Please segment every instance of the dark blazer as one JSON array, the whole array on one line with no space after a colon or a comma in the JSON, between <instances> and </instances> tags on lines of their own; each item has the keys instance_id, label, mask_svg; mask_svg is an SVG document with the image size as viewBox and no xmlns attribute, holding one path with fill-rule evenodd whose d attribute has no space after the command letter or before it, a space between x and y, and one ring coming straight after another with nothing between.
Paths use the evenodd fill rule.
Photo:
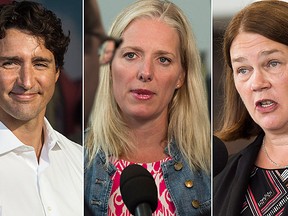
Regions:
<instances>
[{"instance_id":1,"label":"dark blazer","mask_svg":"<svg viewBox=\"0 0 288 216\"><path fill-rule=\"evenodd\" d=\"M238 216L241 212L246 190L248 186L250 175L255 163L257 156L262 144L264 133L258 136L255 140L244 149L238 153L230 157L226 166L221 173L218 174L214 179L214 184L213 188L214 192L213 207L214 216Z\"/></svg>"}]
</instances>

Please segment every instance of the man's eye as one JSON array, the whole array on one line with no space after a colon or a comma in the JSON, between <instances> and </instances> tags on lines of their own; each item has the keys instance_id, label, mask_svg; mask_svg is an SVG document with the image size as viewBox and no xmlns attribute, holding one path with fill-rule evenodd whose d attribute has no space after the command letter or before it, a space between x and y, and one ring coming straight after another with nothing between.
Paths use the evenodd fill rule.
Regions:
<instances>
[{"instance_id":1,"label":"man's eye","mask_svg":"<svg viewBox=\"0 0 288 216\"><path fill-rule=\"evenodd\" d=\"M16 65L15 64L13 61L6 61L2 63L2 67L6 68L10 68Z\"/></svg>"},{"instance_id":2,"label":"man's eye","mask_svg":"<svg viewBox=\"0 0 288 216\"><path fill-rule=\"evenodd\" d=\"M277 61L271 61L268 63L268 67L275 67L279 65L281 63Z\"/></svg>"},{"instance_id":3,"label":"man's eye","mask_svg":"<svg viewBox=\"0 0 288 216\"><path fill-rule=\"evenodd\" d=\"M39 62L37 63L35 63L34 66L35 68L42 69L46 69L48 66L48 64Z\"/></svg>"},{"instance_id":4,"label":"man's eye","mask_svg":"<svg viewBox=\"0 0 288 216\"><path fill-rule=\"evenodd\" d=\"M135 53L131 52L127 52L129 53L125 53L124 56L126 58L130 59L134 59L136 57Z\"/></svg>"},{"instance_id":5,"label":"man's eye","mask_svg":"<svg viewBox=\"0 0 288 216\"><path fill-rule=\"evenodd\" d=\"M47 65L39 63L38 63L34 65L36 66L43 67L47 67Z\"/></svg>"}]
</instances>

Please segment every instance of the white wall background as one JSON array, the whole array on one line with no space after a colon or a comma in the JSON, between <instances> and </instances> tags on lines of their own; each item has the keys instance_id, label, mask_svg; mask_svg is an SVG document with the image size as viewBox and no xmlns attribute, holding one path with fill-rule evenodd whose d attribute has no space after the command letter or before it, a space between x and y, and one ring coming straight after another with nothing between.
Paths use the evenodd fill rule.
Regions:
<instances>
[{"instance_id":1,"label":"white wall background","mask_svg":"<svg viewBox=\"0 0 288 216\"><path fill-rule=\"evenodd\" d=\"M222 18L223 17L230 17L247 5L251 3L260 0L212 0L213 16L217 18L218 17ZM287 2L288 2L288 0L282 0Z\"/></svg>"},{"instance_id":2,"label":"white wall background","mask_svg":"<svg viewBox=\"0 0 288 216\"><path fill-rule=\"evenodd\" d=\"M255 1L256 0L212 0L213 16L216 17L229 17L233 15L237 12L239 11L248 4L249 4Z\"/></svg>"}]
</instances>

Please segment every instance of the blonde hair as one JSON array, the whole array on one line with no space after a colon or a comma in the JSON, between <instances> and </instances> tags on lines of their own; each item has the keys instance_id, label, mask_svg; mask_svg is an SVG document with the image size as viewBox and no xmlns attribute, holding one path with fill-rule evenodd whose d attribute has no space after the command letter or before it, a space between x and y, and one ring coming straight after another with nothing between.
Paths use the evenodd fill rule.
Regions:
<instances>
[{"instance_id":1,"label":"blonde hair","mask_svg":"<svg viewBox=\"0 0 288 216\"><path fill-rule=\"evenodd\" d=\"M180 38L181 62L185 72L185 80L183 85L180 89L176 90L170 103L168 111L168 128L167 135L168 140L175 139L178 147L192 169L202 169L209 172L210 168L210 128L209 115L207 105L207 97L201 67L200 57L191 28L187 19L179 8L169 1L140 0L127 7L116 19L111 28L110 35L114 37L120 37L131 22L136 19L144 17L154 19L158 19L166 23L176 29ZM90 128L87 135L86 144L88 152L88 165L92 161L98 151L101 150L105 153L107 159L111 156L118 157L122 154L126 154L133 149L133 136L130 134L127 126L122 119L118 106L113 96L111 81L111 71L109 65L102 67L100 83L90 121Z\"/></svg>"}]
</instances>

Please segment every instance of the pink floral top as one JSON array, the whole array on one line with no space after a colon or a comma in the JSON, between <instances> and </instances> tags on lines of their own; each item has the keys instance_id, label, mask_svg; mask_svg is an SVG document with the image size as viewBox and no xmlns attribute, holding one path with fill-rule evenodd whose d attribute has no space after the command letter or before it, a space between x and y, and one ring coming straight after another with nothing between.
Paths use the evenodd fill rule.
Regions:
<instances>
[{"instance_id":1,"label":"pink floral top","mask_svg":"<svg viewBox=\"0 0 288 216\"><path fill-rule=\"evenodd\" d=\"M158 190L158 206L156 210L152 215L155 216L171 216L176 215L176 210L165 184L161 167L162 163L171 159L172 158L168 157L166 159L159 161L151 163L144 164L140 164L150 172L155 180L156 185ZM112 160L112 163L116 166L117 170L112 177L113 184L111 193L108 204L108 216L131 216L130 212L126 207L122 199L120 191L120 176L125 167L133 163L123 160Z\"/></svg>"}]
</instances>

